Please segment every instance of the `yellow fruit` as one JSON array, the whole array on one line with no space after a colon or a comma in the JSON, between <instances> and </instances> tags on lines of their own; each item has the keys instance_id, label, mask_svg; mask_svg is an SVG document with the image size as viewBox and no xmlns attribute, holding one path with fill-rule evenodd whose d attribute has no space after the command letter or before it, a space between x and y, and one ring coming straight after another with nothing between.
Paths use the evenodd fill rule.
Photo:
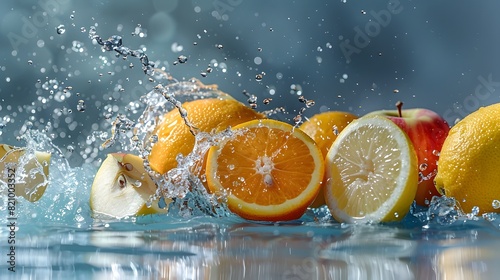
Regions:
<instances>
[{"instance_id":1,"label":"yellow fruit","mask_svg":"<svg viewBox=\"0 0 500 280\"><path fill-rule=\"evenodd\" d=\"M270 119L248 121L234 127L235 136L210 149L208 154L206 174L209 190L213 193L226 193L228 206L230 210L244 218L254 220L279 221L297 219L301 217L318 193L324 172L324 162L321 152L313 140L302 131L286 123Z\"/></svg>"},{"instance_id":2,"label":"yellow fruit","mask_svg":"<svg viewBox=\"0 0 500 280\"><path fill-rule=\"evenodd\" d=\"M4 144L0 144L0 182L4 182L9 190L11 186L15 187L14 195L23 197L30 202L34 202L40 199L43 195L48 184L49 167L50 163L51 155L50 153L35 151L34 154L26 154L26 149L11 146Z\"/></svg>"},{"instance_id":3,"label":"yellow fruit","mask_svg":"<svg viewBox=\"0 0 500 280\"><path fill-rule=\"evenodd\" d=\"M474 206L479 207L479 213L500 212L500 171L498 167L500 162L500 103L481 108L467 116L451 128L441 150L438 163L438 172L435 178L436 188L440 193L449 197L454 197L466 213L471 213Z\"/></svg>"},{"instance_id":4,"label":"yellow fruit","mask_svg":"<svg viewBox=\"0 0 500 280\"><path fill-rule=\"evenodd\" d=\"M313 116L303 123L299 128L307 134L315 141L325 157L326 157L328 151L337 137L340 132L350 123L355 119L359 118L352 114L347 112L335 111L330 111L317 114Z\"/></svg>"},{"instance_id":5,"label":"yellow fruit","mask_svg":"<svg viewBox=\"0 0 500 280\"><path fill-rule=\"evenodd\" d=\"M387 222L401 220L408 212L417 191L418 179L417 157L410 140L404 131L387 118L379 116L365 117L355 120L341 132L328 153L326 159L326 175L325 197L328 206L334 218L340 222L358 223L375 222Z\"/></svg>"},{"instance_id":6,"label":"yellow fruit","mask_svg":"<svg viewBox=\"0 0 500 280\"><path fill-rule=\"evenodd\" d=\"M330 112L325 112L314 115L301 125L300 128L314 140L322 152L324 158L328 152L328 151L337 137L338 134L351 122L359 117L347 112L335 111L328 111ZM311 205L311 207L319 207L325 204L323 192L324 185L322 189L315 200Z\"/></svg>"},{"instance_id":7,"label":"yellow fruit","mask_svg":"<svg viewBox=\"0 0 500 280\"><path fill-rule=\"evenodd\" d=\"M187 102L182 105L187 112L187 116L190 122L200 131L206 132L221 131L225 129L250 120L264 118L265 116L247 107L243 104L233 99L209 98L211 99L203 99ZM176 158L178 154L186 155L190 153L194 147L195 139L176 108L166 114L161 122L157 127L155 133L158 137L158 141L152 148L149 158L149 162L152 169L162 174L173 168L177 167L177 163Z\"/></svg>"}]
</instances>

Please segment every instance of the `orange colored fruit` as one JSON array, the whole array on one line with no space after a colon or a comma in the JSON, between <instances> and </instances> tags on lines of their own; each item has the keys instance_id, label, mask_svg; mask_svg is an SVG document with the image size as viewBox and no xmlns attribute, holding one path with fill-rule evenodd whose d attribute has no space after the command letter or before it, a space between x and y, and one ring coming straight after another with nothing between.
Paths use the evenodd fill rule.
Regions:
<instances>
[{"instance_id":1,"label":"orange colored fruit","mask_svg":"<svg viewBox=\"0 0 500 280\"><path fill-rule=\"evenodd\" d=\"M354 120L358 118L357 116L347 112L335 111L329 111L314 115L302 124L299 128L307 134L315 141L325 157L336 138L339 133L350 123Z\"/></svg>"},{"instance_id":2,"label":"orange colored fruit","mask_svg":"<svg viewBox=\"0 0 500 280\"><path fill-rule=\"evenodd\" d=\"M347 112L337 111L329 111L314 115L301 125L300 128L313 139L321 150L324 158L325 158L330 148L340 132L350 123L354 120L358 118L357 116ZM322 191L320 192L315 200L311 205L311 207L319 207L325 204L325 199ZM324 185L323 183L322 190L324 189Z\"/></svg>"},{"instance_id":3,"label":"orange colored fruit","mask_svg":"<svg viewBox=\"0 0 500 280\"><path fill-rule=\"evenodd\" d=\"M269 119L248 121L234 127L234 136L209 149L206 168L207 186L212 193L225 193L229 209L241 217L252 220L278 221L291 220L300 218L317 195L319 191L324 172L324 160L320 150L312 139L302 131L286 123Z\"/></svg>"},{"instance_id":4,"label":"orange colored fruit","mask_svg":"<svg viewBox=\"0 0 500 280\"><path fill-rule=\"evenodd\" d=\"M246 121L264 118L265 116L247 107L242 103L230 98L212 98L208 99L203 99L187 102L182 105L187 112L187 117L192 124L200 131L205 132L218 132ZM149 162L152 169L161 174L163 174L177 166L176 156L180 154L185 156L193 150L195 142L195 138L184 121L177 109L174 109L167 113L157 127L155 133L158 137L158 141L152 148L149 158Z\"/></svg>"}]
</instances>

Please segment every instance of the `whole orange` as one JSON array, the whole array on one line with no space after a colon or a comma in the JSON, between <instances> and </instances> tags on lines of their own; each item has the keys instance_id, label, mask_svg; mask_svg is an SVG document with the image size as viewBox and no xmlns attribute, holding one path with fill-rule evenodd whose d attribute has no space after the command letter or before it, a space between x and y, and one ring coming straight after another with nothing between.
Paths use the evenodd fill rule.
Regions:
<instances>
[{"instance_id":1,"label":"whole orange","mask_svg":"<svg viewBox=\"0 0 500 280\"><path fill-rule=\"evenodd\" d=\"M314 140L322 152L324 158L325 158L330 148L340 132L350 123L354 120L358 118L357 116L347 112L337 111L329 111L314 115L301 125L300 128L302 130ZM315 201L311 205L311 207L319 207L325 204L325 201L323 193L323 186Z\"/></svg>"},{"instance_id":2,"label":"whole orange","mask_svg":"<svg viewBox=\"0 0 500 280\"><path fill-rule=\"evenodd\" d=\"M191 101L183 103L182 106L186 111L188 120L200 131L205 132L218 132L241 123L255 119L261 119L266 117L264 115L255 111L234 99L228 98L210 98ZM163 118L156 128L155 133L158 137L158 141L154 145L149 156L149 162L152 169L157 172L163 174L177 166L176 156L180 154L185 156L193 150L195 143L195 137L190 130L176 108L165 114Z\"/></svg>"}]
</instances>

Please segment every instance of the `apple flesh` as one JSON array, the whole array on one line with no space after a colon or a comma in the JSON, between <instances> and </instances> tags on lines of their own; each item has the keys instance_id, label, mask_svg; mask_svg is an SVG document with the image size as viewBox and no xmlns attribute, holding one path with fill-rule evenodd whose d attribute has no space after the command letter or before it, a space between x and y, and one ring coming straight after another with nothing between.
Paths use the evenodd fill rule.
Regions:
<instances>
[{"instance_id":1,"label":"apple flesh","mask_svg":"<svg viewBox=\"0 0 500 280\"><path fill-rule=\"evenodd\" d=\"M415 149L418 158L419 178L419 182L415 200L418 205L424 206L428 206L433 196L440 196L434 185L434 178L437 172L439 153L450 129L448 123L439 115L435 112L427 109L419 108L414 109L396 110L383 110L370 113L367 115L382 115L387 117L407 133Z\"/></svg>"},{"instance_id":2,"label":"apple flesh","mask_svg":"<svg viewBox=\"0 0 500 280\"><path fill-rule=\"evenodd\" d=\"M49 153L37 151L31 152L27 152L26 148L15 147L4 144L0 144L0 182L5 183L7 192L9 191L10 186L15 186L15 197L22 197L31 202L35 202L43 196L49 181L49 169L51 154ZM7 193L3 195L9 195Z\"/></svg>"},{"instance_id":3,"label":"apple flesh","mask_svg":"<svg viewBox=\"0 0 500 280\"><path fill-rule=\"evenodd\" d=\"M156 185L144 168L143 159L133 154L113 153L108 155L101 165L94 179L91 190L90 199L90 207L94 214L99 217L103 217L122 218L130 216L135 216L167 212L168 207L160 208L156 199L151 204L148 208L147 204L150 199L156 192ZM171 201L164 201L168 204Z\"/></svg>"}]
</instances>

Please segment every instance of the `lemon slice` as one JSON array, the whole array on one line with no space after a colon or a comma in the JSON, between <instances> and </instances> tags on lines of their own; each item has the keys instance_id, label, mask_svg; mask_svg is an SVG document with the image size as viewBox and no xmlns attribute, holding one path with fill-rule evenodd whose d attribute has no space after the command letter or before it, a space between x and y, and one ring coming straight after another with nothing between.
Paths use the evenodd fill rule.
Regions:
<instances>
[{"instance_id":1,"label":"lemon slice","mask_svg":"<svg viewBox=\"0 0 500 280\"><path fill-rule=\"evenodd\" d=\"M329 208L334 218L340 222L356 223L379 222L387 222L401 220L407 213L415 197L418 181L417 157L411 142L405 132L387 118L375 116L373 117L364 117L354 121L342 130L326 156L326 178L325 197Z\"/></svg>"}]
</instances>

